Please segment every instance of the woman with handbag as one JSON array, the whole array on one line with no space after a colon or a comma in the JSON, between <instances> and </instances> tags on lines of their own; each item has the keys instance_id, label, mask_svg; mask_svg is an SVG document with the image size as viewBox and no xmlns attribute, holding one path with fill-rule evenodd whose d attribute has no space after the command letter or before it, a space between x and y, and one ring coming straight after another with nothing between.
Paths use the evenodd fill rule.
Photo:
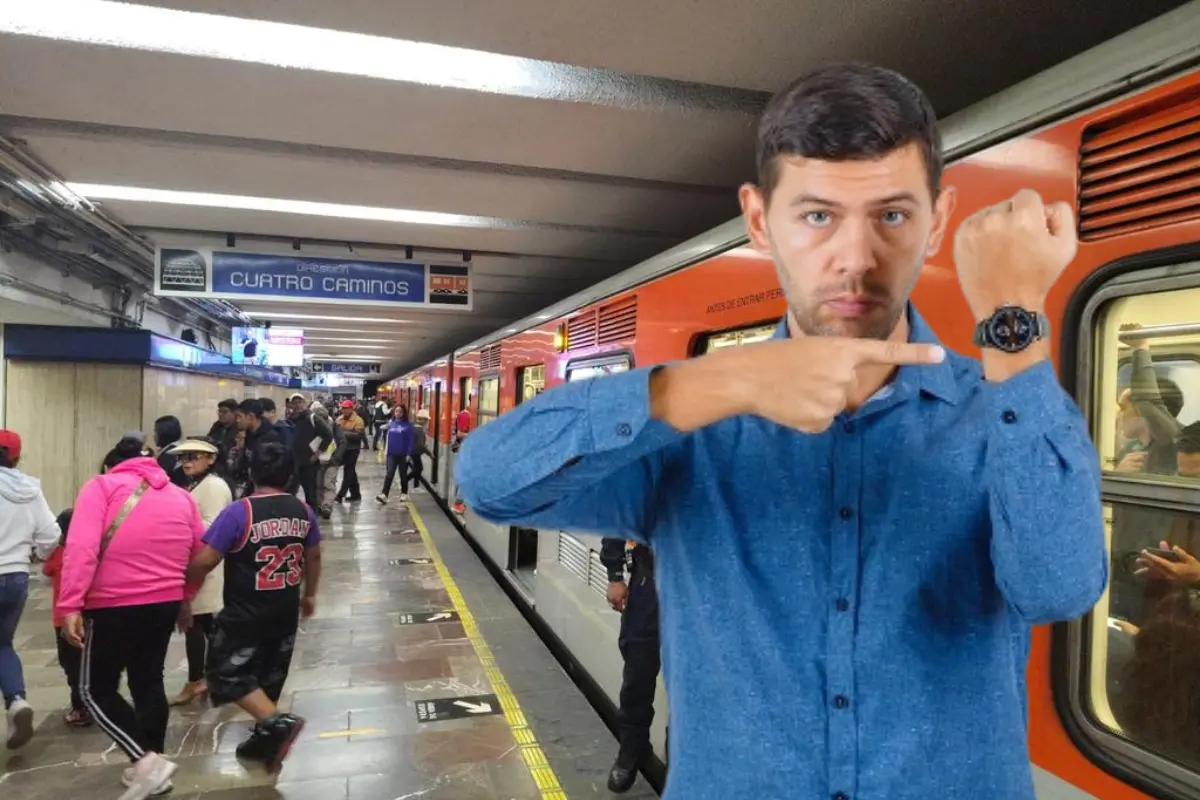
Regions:
<instances>
[{"instance_id":1,"label":"woman with handbag","mask_svg":"<svg viewBox=\"0 0 1200 800\"><path fill-rule=\"evenodd\" d=\"M65 553L60 600L64 637L82 650L80 692L95 722L134 763L122 776L127 789L120 800L137 800L169 792L176 764L163 756L169 712L163 681L164 664L171 635L177 624L190 625L184 600L193 599L200 585L185 587L185 572L192 555L200 550L205 528L196 503L186 490L174 485L138 439L124 438L106 460L109 470L85 483L76 500ZM126 677L133 706L118 693L122 672Z\"/></svg>"},{"instance_id":2,"label":"woman with handbag","mask_svg":"<svg viewBox=\"0 0 1200 800\"><path fill-rule=\"evenodd\" d=\"M189 678L185 687L170 703L174 706L186 705L207 694L205 674L209 638L215 616L223 608L224 576L223 570L215 570L207 575L199 592L191 604L191 627L185 631ZM202 438L187 440L175 446L171 452L177 457L183 473L191 480L188 488L197 504L206 530L223 509L234 501L229 485L219 472L218 465L219 449L213 441Z\"/></svg>"}]
</instances>

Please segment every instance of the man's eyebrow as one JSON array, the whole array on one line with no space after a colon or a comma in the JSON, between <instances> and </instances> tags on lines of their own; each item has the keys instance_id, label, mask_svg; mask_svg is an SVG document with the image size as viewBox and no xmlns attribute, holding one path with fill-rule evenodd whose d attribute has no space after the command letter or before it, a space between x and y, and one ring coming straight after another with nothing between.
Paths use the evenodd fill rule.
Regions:
<instances>
[{"instance_id":1,"label":"man's eyebrow","mask_svg":"<svg viewBox=\"0 0 1200 800\"><path fill-rule=\"evenodd\" d=\"M805 193L797 196L792 199L789 205L793 207L805 205L813 205L831 208L842 208L843 204L836 201ZM879 206L900 203L910 203L915 204L919 202L916 196L912 192L903 191L872 200L870 204L874 206Z\"/></svg>"},{"instance_id":2,"label":"man's eyebrow","mask_svg":"<svg viewBox=\"0 0 1200 800\"><path fill-rule=\"evenodd\" d=\"M835 201L808 194L802 194L793 198L789 205L793 206L808 205L817 205L834 208L839 208L843 205Z\"/></svg>"}]
</instances>

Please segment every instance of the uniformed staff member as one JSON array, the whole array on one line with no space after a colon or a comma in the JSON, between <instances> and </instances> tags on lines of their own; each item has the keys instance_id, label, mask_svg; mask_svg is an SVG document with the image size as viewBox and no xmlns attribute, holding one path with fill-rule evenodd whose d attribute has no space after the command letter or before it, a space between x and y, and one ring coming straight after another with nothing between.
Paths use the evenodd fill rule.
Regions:
<instances>
[{"instance_id":1,"label":"uniformed staff member","mask_svg":"<svg viewBox=\"0 0 1200 800\"><path fill-rule=\"evenodd\" d=\"M641 760L650 752L650 730L654 715L653 705L661 663L657 591L655 586L653 553L644 545L635 543L629 555L630 581L626 584L626 543L623 539L603 538L600 558L608 573L607 600L612 608L622 613L619 646L624 662L623 678L620 692L619 751L609 775L608 786L611 791L621 793L628 791L635 781Z\"/></svg>"},{"instance_id":2,"label":"uniformed staff member","mask_svg":"<svg viewBox=\"0 0 1200 800\"><path fill-rule=\"evenodd\" d=\"M770 341L554 387L474 431L455 460L457 483L467 506L488 522L625 537L651 545L660 592L664 670L671 703L670 764L665 800L828 798L832 800L1034 800L1024 682L1033 626L1078 618L1102 596L1108 576L1098 456L1081 411L1060 385L1051 361L1045 298L1079 246L1071 206L1027 190L961 220L954 238L954 264L965 305L944 312L956 325L973 318L981 360L946 351L909 297L922 271L948 297L949 263L930 264L954 215L955 191L942 183L943 152L934 110L921 90L895 72L868 65L828 65L796 81L769 102L758 129L758 180L739 193L751 244L775 264L789 311Z\"/></svg>"}]
</instances>

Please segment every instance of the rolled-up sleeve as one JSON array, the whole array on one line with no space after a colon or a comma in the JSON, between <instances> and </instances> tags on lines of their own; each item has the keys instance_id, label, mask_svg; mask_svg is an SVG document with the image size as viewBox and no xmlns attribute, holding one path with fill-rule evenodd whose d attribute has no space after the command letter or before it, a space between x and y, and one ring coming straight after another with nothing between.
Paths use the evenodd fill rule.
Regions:
<instances>
[{"instance_id":1,"label":"rolled-up sleeve","mask_svg":"<svg viewBox=\"0 0 1200 800\"><path fill-rule=\"evenodd\" d=\"M493 522L523 524L610 533L643 541L652 523L650 513L663 461L663 450L683 439L678 430L650 416L649 378L654 367L558 386L532 399L474 431L465 440L456 462L455 473L462 499L478 515Z\"/></svg>"},{"instance_id":2,"label":"rolled-up sleeve","mask_svg":"<svg viewBox=\"0 0 1200 800\"><path fill-rule=\"evenodd\" d=\"M991 555L998 585L1013 608L1031 624L1040 624L1073 619L1087 613L1101 597L1109 576L1101 501L1099 458L1079 409L1059 384L1050 362L1044 362L1002 382L983 384L981 409L989 429L985 469L989 486L992 529Z\"/></svg>"}]
</instances>

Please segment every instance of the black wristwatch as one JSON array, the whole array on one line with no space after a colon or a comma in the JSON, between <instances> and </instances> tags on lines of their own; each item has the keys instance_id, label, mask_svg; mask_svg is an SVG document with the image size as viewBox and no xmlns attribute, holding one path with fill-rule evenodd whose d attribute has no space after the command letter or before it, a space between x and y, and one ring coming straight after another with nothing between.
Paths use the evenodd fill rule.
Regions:
<instances>
[{"instance_id":1,"label":"black wristwatch","mask_svg":"<svg viewBox=\"0 0 1200 800\"><path fill-rule=\"evenodd\" d=\"M976 346L993 348L1008 353L1019 353L1037 341L1049 336L1049 320L1044 314L1028 310L1017 305L1002 305L990 316L976 324L973 341Z\"/></svg>"}]
</instances>

